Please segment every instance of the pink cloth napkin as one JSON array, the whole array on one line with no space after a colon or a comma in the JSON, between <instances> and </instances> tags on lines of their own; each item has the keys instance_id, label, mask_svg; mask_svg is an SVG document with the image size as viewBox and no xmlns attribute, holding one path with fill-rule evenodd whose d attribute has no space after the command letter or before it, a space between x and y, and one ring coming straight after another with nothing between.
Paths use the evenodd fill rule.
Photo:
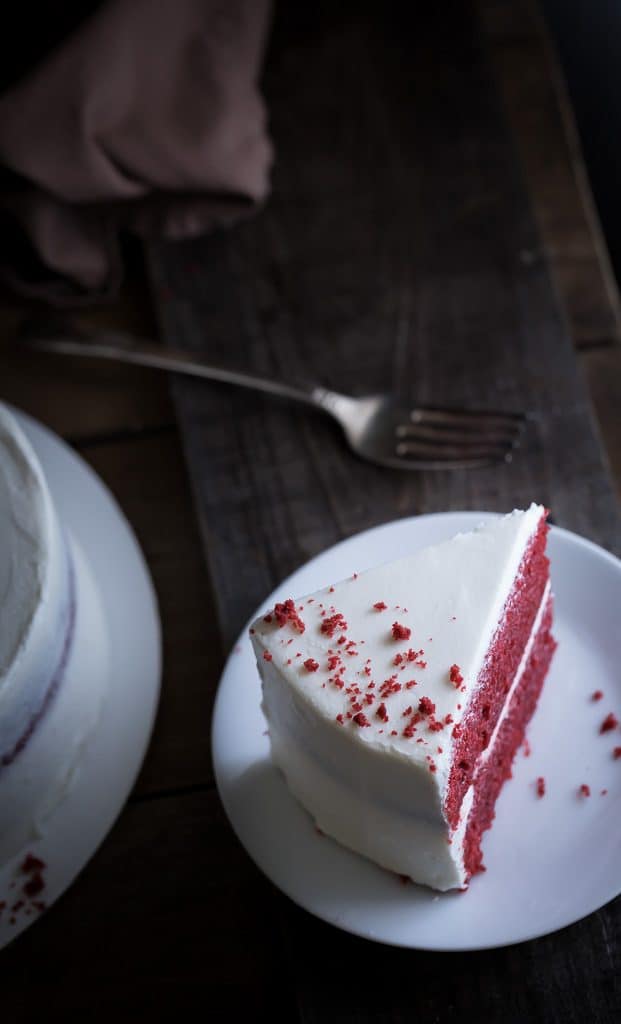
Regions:
<instances>
[{"instance_id":1,"label":"pink cloth napkin","mask_svg":"<svg viewBox=\"0 0 621 1024\"><path fill-rule=\"evenodd\" d=\"M15 289L58 305L74 305L115 293L121 277L119 234L122 230L181 239L230 222L257 206L267 195L271 149L265 126L265 108L256 86L269 22L269 0L108 0L35 69L0 97L0 161L10 182L0 196L0 273Z\"/></svg>"}]
</instances>

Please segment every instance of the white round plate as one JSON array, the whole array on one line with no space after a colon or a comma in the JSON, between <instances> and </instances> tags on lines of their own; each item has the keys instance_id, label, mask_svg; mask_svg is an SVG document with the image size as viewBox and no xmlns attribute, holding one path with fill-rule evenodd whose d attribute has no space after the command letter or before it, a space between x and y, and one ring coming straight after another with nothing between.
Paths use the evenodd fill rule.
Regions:
<instances>
[{"instance_id":1,"label":"white round plate","mask_svg":"<svg viewBox=\"0 0 621 1024\"><path fill-rule=\"evenodd\" d=\"M472 950L507 945L550 933L591 913L621 892L621 759L613 759L614 745L621 745L621 730L599 734L602 721L611 710L621 719L621 628L621 562L597 546L565 530L552 527L548 545L555 596L555 635L559 643L537 711L527 732L532 753L518 752L512 777L498 799L496 821L482 843L487 871L473 879L467 892L442 894L411 884L403 885L396 877L317 833L310 818L287 791L283 778L270 761L266 723L260 708L260 684L247 629L242 633L224 668L213 717L213 755L218 789L233 828L246 850L271 881L302 907L342 929L380 942L429 950ZM474 527L491 513L455 512L416 517L383 525L342 542L301 567L266 600L257 615L283 598L300 596L359 571ZM545 778L546 796L537 797L536 779ZM581 784L590 786L591 797L578 795ZM596 689L605 693L600 702L590 699Z\"/></svg>"},{"instance_id":2,"label":"white round plate","mask_svg":"<svg viewBox=\"0 0 621 1024\"><path fill-rule=\"evenodd\" d=\"M158 703L161 672L161 638L156 599L149 572L133 532L111 494L87 464L51 431L19 411L12 409L39 458L62 523L96 587L96 597L105 622L105 666L109 677L97 728L89 740L66 796L47 819L42 837L28 845L28 850L45 862L45 891L40 894L47 907L65 891L108 833L130 793L147 748ZM22 853L0 871L0 901L8 904L0 918L0 949L38 918L37 914L16 913L12 924L10 910L23 879L16 876L23 857Z\"/></svg>"}]
</instances>

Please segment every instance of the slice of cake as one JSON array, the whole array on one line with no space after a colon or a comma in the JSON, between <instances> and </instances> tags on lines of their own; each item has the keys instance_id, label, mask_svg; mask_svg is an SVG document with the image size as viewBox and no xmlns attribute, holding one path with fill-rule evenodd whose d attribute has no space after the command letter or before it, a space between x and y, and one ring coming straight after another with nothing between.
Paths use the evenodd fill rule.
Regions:
<instances>
[{"instance_id":1,"label":"slice of cake","mask_svg":"<svg viewBox=\"0 0 621 1024\"><path fill-rule=\"evenodd\" d=\"M59 522L45 477L34 451L12 414L0 403L0 866L41 834L42 821L67 790L87 738L98 719L102 698L102 673L98 665L106 653L102 648L98 601L88 567Z\"/></svg>"},{"instance_id":2,"label":"slice of cake","mask_svg":"<svg viewBox=\"0 0 621 1024\"><path fill-rule=\"evenodd\" d=\"M337 583L302 599L284 601L254 623L250 631L263 684L263 708L268 721L273 760L282 770L291 791L312 816L321 831L386 868L439 890L462 888L482 866L481 837L494 818L494 805L535 707L554 649L545 509L533 504L528 510L493 519L473 531Z\"/></svg>"}]
</instances>

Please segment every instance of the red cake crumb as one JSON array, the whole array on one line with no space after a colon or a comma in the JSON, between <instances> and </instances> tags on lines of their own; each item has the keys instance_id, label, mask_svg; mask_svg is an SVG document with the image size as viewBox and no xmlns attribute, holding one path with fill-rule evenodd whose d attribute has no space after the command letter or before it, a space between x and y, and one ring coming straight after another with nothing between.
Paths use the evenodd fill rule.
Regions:
<instances>
[{"instance_id":1,"label":"red cake crumb","mask_svg":"<svg viewBox=\"0 0 621 1024\"><path fill-rule=\"evenodd\" d=\"M589 785L582 783L579 789L579 794L585 798L591 796L591 791Z\"/></svg>"},{"instance_id":2,"label":"red cake crumb","mask_svg":"<svg viewBox=\"0 0 621 1024\"><path fill-rule=\"evenodd\" d=\"M613 758L616 759L621 759L621 746L618 746L614 748L613 753Z\"/></svg>"},{"instance_id":3,"label":"red cake crumb","mask_svg":"<svg viewBox=\"0 0 621 1024\"><path fill-rule=\"evenodd\" d=\"M321 632L331 638L332 638L337 630L344 632L348 627L343 615L337 612L332 615L332 616L325 618L320 627ZM345 642L345 637L340 637L338 643Z\"/></svg>"},{"instance_id":4,"label":"red cake crumb","mask_svg":"<svg viewBox=\"0 0 621 1024\"><path fill-rule=\"evenodd\" d=\"M28 897L30 898L39 894L45 887L45 883L41 872L36 872L31 875L29 879L22 888L22 892Z\"/></svg>"},{"instance_id":5,"label":"red cake crumb","mask_svg":"<svg viewBox=\"0 0 621 1024\"><path fill-rule=\"evenodd\" d=\"M424 696L420 700L418 705L419 711L423 714L429 715L434 714L436 708L434 704L429 697Z\"/></svg>"},{"instance_id":6,"label":"red cake crumb","mask_svg":"<svg viewBox=\"0 0 621 1024\"><path fill-rule=\"evenodd\" d=\"M393 664L396 666L402 665L404 668L409 663L415 662L419 667L424 668L426 667L426 662L415 660L425 652L421 650L418 652L410 648L407 652L396 654L393 660Z\"/></svg>"},{"instance_id":7,"label":"red cake crumb","mask_svg":"<svg viewBox=\"0 0 621 1024\"><path fill-rule=\"evenodd\" d=\"M45 862L31 853L28 853L20 866L20 871L25 874L43 871L45 867Z\"/></svg>"},{"instance_id":8,"label":"red cake crumb","mask_svg":"<svg viewBox=\"0 0 621 1024\"><path fill-rule=\"evenodd\" d=\"M385 723L389 721L389 717L387 711L385 703L381 703L377 709L376 714L379 719Z\"/></svg>"},{"instance_id":9,"label":"red cake crumb","mask_svg":"<svg viewBox=\"0 0 621 1024\"><path fill-rule=\"evenodd\" d=\"M616 728L619 724L618 720L614 714L611 711L606 717L602 723L600 727L600 734L603 734Z\"/></svg>"},{"instance_id":10,"label":"red cake crumb","mask_svg":"<svg viewBox=\"0 0 621 1024\"><path fill-rule=\"evenodd\" d=\"M344 723L344 719L343 714L340 713L336 715L336 720L339 724L343 725Z\"/></svg>"},{"instance_id":11,"label":"red cake crumb","mask_svg":"<svg viewBox=\"0 0 621 1024\"><path fill-rule=\"evenodd\" d=\"M396 682L395 677L391 677L384 681L381 686L379 691L381 698L386 698L392 694L399 692L402 688L400 683Z\"/></svg>"},{"instance_id":12,"label":"red cake crumb","mask_svg":"<svg viewBox=\"0 0 621 1024\"><path fill-rule=\"evenodd\" d=\"M374 602L373 608L379 612L379 611L383 611L387 609L387 604L383 601L379 601L375 603Z\"/></svg>"},{"instance_id":13,"label":"red cake crumb","mask_svg":"<svg viewBox=\"0 0 621 1024\"><path fill-rule=\"evenodd\" d=\"M392 636L394 640L408 640L411 635L411 629L395 621L392 625Z\"/></svg>"},{"instance_id":14,"label":"red cake crumb","mask_svg":"<svg viewBox=\"0 0 621 1024\"><path fill-rule=\"evenodd\" d=\"M591 696L591 700L595 702L596 702L602 699L604 695L602 691L600 690L596 690Z\"/></svg>"},{"instance_id":15,"label":"red cake crumb","mask_svg":"<svg viewBox=\"0 0 621 1024\"><path fill-rule=\"evenodd\" d=\"M263 617L266 623L271 623L275 618L280 629L289 623L301 633L305 632L305 624L301 618L293 600L290 598L285 601L276 603L272 612Z\"/></svg>"},{"instance_id":16,"label":"red cake crumb","mask_svg":"<svg viewBox=\"0 0 621 1024\"><path fill-rule=\"evenodd\" d=\"M449 673L449 677L450 681L457 689L463 681L463 676L459 667L457 664L453 664L450 668Z\"/></svg>"},{"instance_id":17,"label":"red cake crumb","mask_svg":"<svg viewBox=\"0 0 621 1024\"><path fill-rule=\"evenodd\" d=\"M311 658L309 658L304 661L304 666L310 674L318 670L319 666L318 662Z\"/></svg>"},{"instance_id":18,"label":"red cake crumb","mask_svg":"<svg viewBox=\"0 0 621 1024\"><path fill-rule=\"evenodd\" d=\"M371 723L369 721L364 713L360 711L353 716L353 721L360 727L369 727Z\"/></svg>"},{"instance_id":19,"label":"red cake crumb","mask_svg":"<svg viewBox=\"0 0 621 1024\"><path fill-rule=\"evenodd\" d=\"M269 651L265 650L262 655L264 660L270 662L273 660L272 655Z\"/></svg>"},{"instance_id":20,"label":"red cake crumb","mask_svg":"<svg viewBox=\"0 0 621 1024\"><path fill-rule=\"evenodd\" d=\"M17 885L21 884L21 895L10 908L9 924L13 925L17 924L17 916L21 911L26 916L30 916L34 910L40 912L46 907L44 901L33 899L45 889L44 871L46 867L45 861L28 852L18 868L18 875L26 876L20 882L19 877L15 877L10 883L9 888L15 889ZM0 916L7 905L5 901L0 901Z\"/></svg>"},{"instance_id":21,"label":"red cake crumb","mask_svg":"<svg viewBox=\"0 0 621 1024\"><path fill-rule=\"evenodd\" d=\"M545 781L544 777L538 777L536 781L536 786L537 796L540 798L545 795L546 789Z\"/></svg>"}]
</instances>

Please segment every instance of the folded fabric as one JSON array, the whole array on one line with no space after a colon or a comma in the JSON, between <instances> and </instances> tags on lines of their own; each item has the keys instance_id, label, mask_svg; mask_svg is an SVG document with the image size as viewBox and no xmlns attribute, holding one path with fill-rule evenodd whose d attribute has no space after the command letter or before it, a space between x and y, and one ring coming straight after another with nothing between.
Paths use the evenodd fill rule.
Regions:
<instances>
[{"instance_id":1,"label":"folded fabric","mask_svg":"<svg viewBox=\"0 0 621 1024\"><path fill-rule=\"evenodd\" d=\"M15 288L58 305L75 305L114 293L122 276L118 234L124 229L171 238L184 238L232 221L255 207L267 194L271 147L266 133L265 110L257 85L269 18L269 0L110 0L99 7L73 34L0 98L0 163L3 167L0 200L0 275Z\"/></svg>"}]
</instances>

